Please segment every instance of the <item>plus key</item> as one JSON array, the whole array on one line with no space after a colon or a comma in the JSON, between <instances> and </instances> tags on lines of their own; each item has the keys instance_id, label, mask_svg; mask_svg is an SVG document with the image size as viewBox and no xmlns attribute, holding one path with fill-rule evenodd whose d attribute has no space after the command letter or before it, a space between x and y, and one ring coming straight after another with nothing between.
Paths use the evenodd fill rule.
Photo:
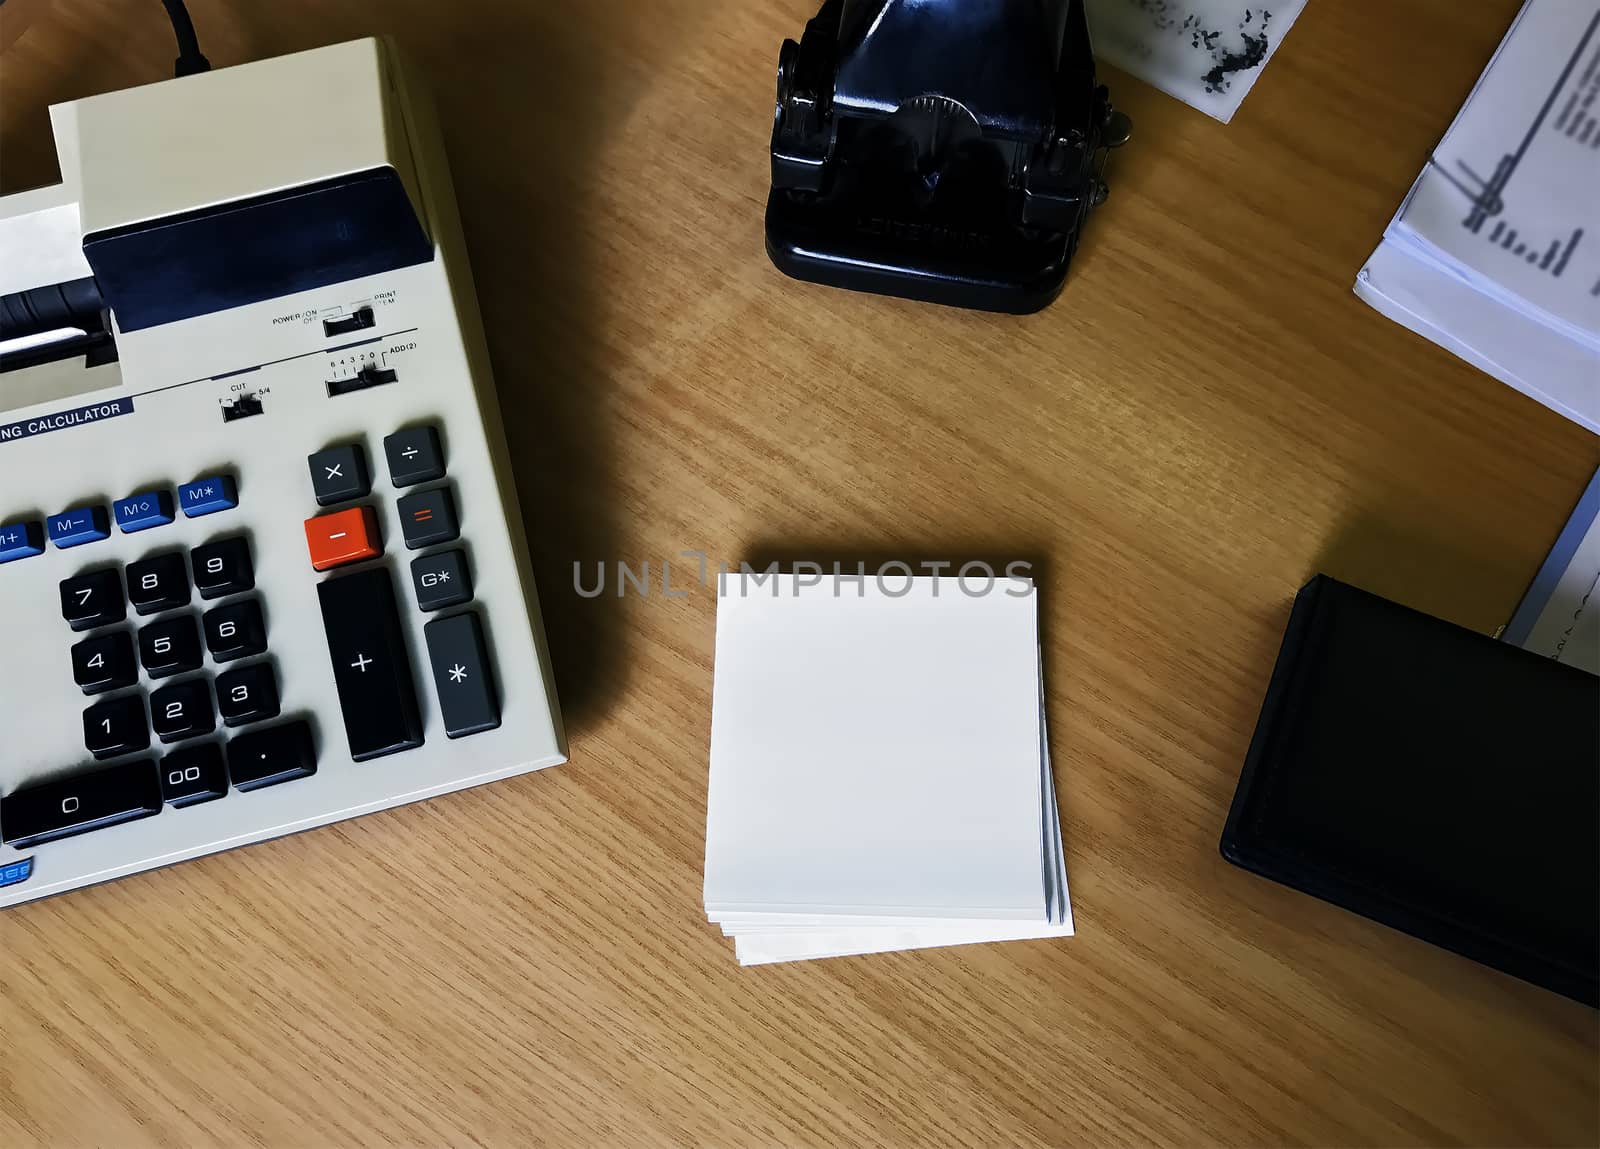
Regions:
<instances>
[{"instance_id":1,"label":"plus key","mask_svg":"<svg viewBox=\"0 0 1600 1149\"><path fill-rule=\"evenodd\" d=\"M417 747L424 742L412 669L401 629L392 579L388 571L378 567L321 582L317 588L340 706L352 759L361 761Z\"/></svg>"}]
</instances>

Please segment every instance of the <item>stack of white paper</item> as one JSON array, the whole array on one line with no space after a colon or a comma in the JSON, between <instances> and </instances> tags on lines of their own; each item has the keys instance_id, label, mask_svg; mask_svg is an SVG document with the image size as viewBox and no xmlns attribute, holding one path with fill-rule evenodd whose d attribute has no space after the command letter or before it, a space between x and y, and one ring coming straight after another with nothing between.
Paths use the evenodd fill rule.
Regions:
<instances>
[{"instance_id":1,"label":"stack of white paper","mask_svg":"<svg viewBox=\"0 0 1600 1149\"><path fill-rule=\"evenodd\" d=\"M726 575L719 587L704 894L708 918L734 938L739 961L748 964L1073 933L1058 816L1042 717L1036 598L1031 582L875 575L858 576Z\"/></svg>"},{"instance_id":2,"label":"stack of white paper","mask_svg":"<svg viewBox=\"0 0 1600 1149\"><path fill-rule=\"evenodd\" d=\"M1358 276L1355 293L1378 310L1593 431L1600 432L1600 0L1528 0L1387 230L1382 243Z\"/></svg>"}]
</instances>

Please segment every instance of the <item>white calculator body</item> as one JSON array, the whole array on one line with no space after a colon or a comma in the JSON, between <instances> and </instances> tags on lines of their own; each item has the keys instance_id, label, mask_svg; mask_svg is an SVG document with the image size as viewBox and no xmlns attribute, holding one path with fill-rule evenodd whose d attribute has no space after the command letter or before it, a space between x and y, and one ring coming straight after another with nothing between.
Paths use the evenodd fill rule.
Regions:
<instances>
[{"instance_id":1,"label":"white calculator body","mask_svg":"<svg viewBox=\"0 0 1600 1149\"><path fill-rule=\"evenodd\" d=\"M561 763L566 751L503 433L447 169L429 106L409 87L386 42L362 40L52 107L62 184L0 198L0 293L6 306L0 372L0 907Z\"/></svg>"}]
</instances>

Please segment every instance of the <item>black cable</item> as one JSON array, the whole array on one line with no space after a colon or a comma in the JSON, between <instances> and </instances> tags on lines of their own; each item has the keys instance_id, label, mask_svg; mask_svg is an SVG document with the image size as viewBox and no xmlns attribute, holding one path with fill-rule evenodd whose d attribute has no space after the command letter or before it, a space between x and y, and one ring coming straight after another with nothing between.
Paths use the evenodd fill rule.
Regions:
<instances>
[{"instance_id":1,"label":"black cable","mask_svg":"<svg viewBox=\"0 0 1600 1149\"><path fill-rule=\"evenodd\" d=\"M210 70L210 62L201 52L196 32L183 0L162 0L173 27L179 51L174 67L175 76L181 77Z\"/></svg>"}]
</instances>

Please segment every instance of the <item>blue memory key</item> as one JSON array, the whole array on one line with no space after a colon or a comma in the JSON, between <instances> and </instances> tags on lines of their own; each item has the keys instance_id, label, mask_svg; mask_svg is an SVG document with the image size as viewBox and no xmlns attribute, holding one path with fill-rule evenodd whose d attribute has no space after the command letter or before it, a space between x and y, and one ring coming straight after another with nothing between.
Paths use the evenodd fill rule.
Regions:
<instances>
[{"instance_id":1,"label":"blue memory key","mask_svg":"<svg viewBox=\"0 0 1600 1149\"><path fill-rule=\"evenodd\" d=\"M49 517L47 521L49 539L58 548L68 548L109 538L109 518L106 509L102 504L77 508Z\"/></svg>"},{"instance_id":2,"label":"blue memory key","mask_svg":"<svg viewBox=\"0 0 1600 1149\"><path fill-rule=\"evenodd\" d=\"M119 529L124 533L132 533L172 523L174 519L172 495L167 491L155 491L116 500L113 505L114 515Z\"/></svg>"},{"instance_id":3,"label":"blue memory key","mask_svg":"<svg viewBox=\"0 0 1600 1149\"><path fill-rule=\"evenodd\" d=\"M179 486L178 501L185 515L192 518L210 514L237 507L236 484L231 476L213 476Z\"/></svg>"},{"instance_id":4,"label":"blue memory key","mask_svg":"<svg viewBox=\"0 0 1600 1149\"><path fill-rule=\"evenodd\" d=\"M44 533L42 524L36 521L27 521L0 525L0 564L41 554L44 549Z\"/></svg>"}]
</instances>

